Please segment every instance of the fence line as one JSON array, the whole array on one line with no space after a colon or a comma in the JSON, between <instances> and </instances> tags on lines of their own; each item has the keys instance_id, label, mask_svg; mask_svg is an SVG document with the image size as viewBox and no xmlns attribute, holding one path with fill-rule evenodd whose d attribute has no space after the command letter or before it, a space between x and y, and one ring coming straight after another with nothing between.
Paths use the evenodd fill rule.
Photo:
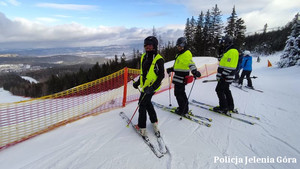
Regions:
<instances>
[{"instance_id":1,"label":"fence line","mask_svg":"<svg viewBox=\"0 0 300 169\"><path fill-rule=\"evenodd\" d=\"M128 76L136 79L139 75L139 70L135 69L125 68L112 74L88 83L54 94L35 99L12 103L0 104L0 150L16 144L66 124L91 115L95 115L113 109L123 107L128 103L138 100L139 96L139 91L133 88L132 83L133 83ZM216 73L218 63L213 64L208 64L198 68L202 75L201 78L210 76L212 74ZM168 90L169 86L168 75L166 75L162 82L161 90L158 93Z\"/></svg>"}]
</instances>

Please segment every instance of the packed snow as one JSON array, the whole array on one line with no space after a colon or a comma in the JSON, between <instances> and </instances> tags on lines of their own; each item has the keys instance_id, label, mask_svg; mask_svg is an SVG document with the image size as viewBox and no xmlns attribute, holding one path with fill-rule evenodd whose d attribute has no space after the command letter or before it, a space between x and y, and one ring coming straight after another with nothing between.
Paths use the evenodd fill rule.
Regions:
<instances>
[{"instance_id":1,"label":"packed snow","mask_svg":"<svg viewBox=\"0 0 300 169\"><path fill-rule=\"evenodd\" d=\"M186 119L180 120L178 116L162 110L155 107L158 115L161 133L169 150L168 154L161 158L157 158L149 148L131 127L127 128L124 120L120 118L119 112L124 111L130 118L137 106L137 102L130 103L125 107L82 119L33 138L6 149L0 151L0 169L39 169L43 168L54 169L97 169L183 169L222 168L279 169L296 169L300 168L299 162L300 158L300 117L299 113L300 107L300 91L299 87L300 81L300 67L296 66L288 68L279 69L274 65L280 58L280 52L268 57L262 56L258 64L253 57L253 68L252 75L259 77L253 80L253 87L265 91L262 93L251 90L245 92L235 87L231 87L236 108L242 113L260 117L260 121L249 117L236 116L254 122L253 126L237 120L190 105L190 109L196 114L207 117L212 118L211 127L206 127L190 121ZM218 100L215 91L216 82L202 83L203 80L215 79L215 74L207 78L203 78L195 82L190 98L217 106ZM151 100L169 106L169 90L154 96ZM198 67L207 62L215 63L215 59L193 57ZM148 118L147 125L147 130L151 141L157 146L151 123ZM171 106L178 106L172 88L171 93ZM192 83L186 86L187 95L190 91ZM133 117L133 122L137 123L138 113ZM274 67L267 67L269 59ZM166 68L172 65L172 62L166 63ZM243 84L247 84L246 79ZM3 91L0 92L2 98Z\"/></svg>"},{"instance_id":2,"label":"packed snow","mask_svg":"<svg viewBox=\"0 0 300 169\"><path fill-rule=\"evenodd\" d=\"M30 99L31 98L28 98L20 96L16 96L12 94L12 93L8 91L3 89L4 88L0 88L0 104L3 103L8 103L17 102Z\"/></svg>"},{"instance_id":3,"label":"packed snow","mask_svg":"<svg viewBox=\"0 0 300 169\"><path fill-rule=\"evenodd\" d=\"M35 79L28 76L22 76L20 77L30 82L31 83L37 83L39 82Z\"/></svg>"}]
</instances>

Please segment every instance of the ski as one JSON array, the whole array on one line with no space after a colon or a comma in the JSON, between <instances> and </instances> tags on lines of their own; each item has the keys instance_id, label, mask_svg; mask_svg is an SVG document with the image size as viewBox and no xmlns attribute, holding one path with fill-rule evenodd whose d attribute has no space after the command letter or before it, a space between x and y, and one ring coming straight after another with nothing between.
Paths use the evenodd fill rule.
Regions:
<instances>
[{"instance_id":1,"label":"ski","mask_svg":"<svg viewBox=\"0 0 300 169\"><path fill-rule=\"evenodd\" d=\"M157 134L156 132L155 135L157 137L157 141L159 146L159 150L161 154L167 154L168 150L168 149L161 135L160 134L160 133Z\"/></svg>"},{"instance_id":2,"label":"ski","mask_svg":"<svg viewBox=\"0 0 300 169\"><path fill-rule=\"evenodd\" d=\"M236 85L230 85L233 86L245 92L247 92L249 91L245 89Z\"/></svg>"},{"instance_id":3,"label":"ski","mask_svg":"<svg viewBox=\"0 0 300 169\"><path fill-rule=\"evenodd\" d=\"M244 86L245 88L256 91L263 93L263 91L258 89L247 87L249 86Z\"/></svg>"},{"instance_id":4,"label":"ski","mask_svg":"<svg viewBox=\"0 0 300 169\"><path fill-rule=\"evenodd\" d=\"M232 111L231 113L237 114L248 117L253 118L259 120L260 120L260 117L255 116L243 113L241 113L236 110L237 111ZM194 103L195 103L207 106L211 107L215 107L212 105L208 104L194 100L191 101Z\"/></svg>"},{"instance_id":5,"label":"ski","mask_svg":"<svg viewBox=\"0 0 300 169\"><path fill-rule=\"evenodd\" d=\"M209 111L217 113L227 117L229 117L242 122L252 125L256 124L252 122L247 120L242 119L237 117L231 116L221 113L217 111L215 111L214 112L213 107L210 106L206 107L202 106L198 104L195 104L198 102L194 100L191 100L193 101L189 103L197 107L207 110L209 110Z\"/></svg>"},{"instance_id":6,"label":"ski","mask_svg":"<svg viewBox=\"0 0 300 169\"><path fill-rule=\"evenodd\" d=\"M186 114L185 116L181 116L183 117L189 120L197 123L201 125L205 125L205 126L209 127L212 125L208 123L198 119L191 115L191 112L188 113L190 114ZM179 115L176 113L175 112L176 108L174 106L173 108L169 107L163 105L152 101L152 104L157 107L165 111L167 111L177 115L179 116L181 115Z\"/></svg>"},{"instance_id":7,"label":"ski","mask_svg":"<svg viewBox=\"0 0 300 169\"><path fill-rule=\"evenodd\" d=\"M148 137L143 137L138 130L137 130L132 122L130 122L130 120L127 115L123 112L120 112L119 114L123 120L124 119L127 123L128 125L129 121L131 125L137 133L141 136L144 141L149 147L155 155L159 158L163 157L164 156L151 142Z\"/></svg>"},{"instance_id":8,"label":"ski","mask_svg":"<svg viewBox=\"0 0 300 169\"><path fill-rule=\"evenodd\" d=\"M212 122L212 119L210 118L205 117L198 115L194 114L190 111L187 113L191 116L198 118L202 120L206 120L207 121Z\"/></svg>"}]
</instances>

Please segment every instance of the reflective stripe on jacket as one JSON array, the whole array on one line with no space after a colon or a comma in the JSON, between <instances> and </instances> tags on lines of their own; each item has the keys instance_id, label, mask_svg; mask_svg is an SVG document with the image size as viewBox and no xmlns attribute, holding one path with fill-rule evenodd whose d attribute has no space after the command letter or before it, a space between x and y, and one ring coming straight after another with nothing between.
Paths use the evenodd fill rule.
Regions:
<instances>
[{"instance_id":1,"label":"reflective stripe on jacket","mask_svg":"<svg viewBox=\"0 0 300 169\"><path fill-rule=\"evenodd\" d=\"M156 55L152 62L148 72L145 79L145 83L143 80L144 79L143 70L143 66L142 68L143 62L142 64L145 54L145 53L141 56L140 77L140 88L142 89L141 91L143 92L145 87L148 87L153 85L153 84L156 80L158 76L156 74L154 70L155 65L157 61L157 60L162 59L164 58L159 54ZM155 92L159 90L160 89L160 85L155 91Z\"/></svg>"}]
</instances>

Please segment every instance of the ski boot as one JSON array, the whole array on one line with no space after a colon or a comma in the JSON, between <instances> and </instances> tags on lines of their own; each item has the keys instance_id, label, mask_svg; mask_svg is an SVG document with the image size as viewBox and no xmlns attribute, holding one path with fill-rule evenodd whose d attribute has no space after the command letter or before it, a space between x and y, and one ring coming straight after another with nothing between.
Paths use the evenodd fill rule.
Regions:
<instances>
[{"instance_id":1,"label":"ski boot","mask_svg":"<svg viewBox=\"0 0 300 169\"><path fill-rule=\"evenodd\" d=\"M158 137L160 137L160 132L158 128L158 122L154 122L156 123L152 123L154 132L156 133L154 134Z\"/></svg>"},{"instance_id":2,"label":"ski boot","mask_svg":"<svg viewBox=\"0 0 300 169\"><path fill-rule=\"evenodd\" d=\"M146 128L139 128L139 126L137 125L135 125L136 130L140 133L141 136L147 140L149 140L149 137L148 139Z\"/></svg>"},{"instance_id":3,"label":"ski boot","mask_svg":"<svg viewBox=\"0 0 300 169\"><path fill-rule=\"evenodd\" d=\"M228 111L230 112L231 113L239 114L238 110L236 108Z\"/></svg>"},{"instance_id":4,"label":"ski boot","mask_svg":"<svg viewBox=\"0 0 300 169\"><path fill-rule=\"evenodd\" d=\"M245 86L250 89L254 89L254 87L252 86Z\"/></svg>"},{"instance_id":5,"label":"ski boot","mask_svg":"<svg viewBox=\"0 0 300 169\"><path fill-rule=\"evenodd\" d=\"M228 110L224 109L226 110L220 108L220 106L217 106L213 108L213 111L220 112L218 113L225 114L227 116L231 116L231 114Z\"/></svg>"}]
</instances>

